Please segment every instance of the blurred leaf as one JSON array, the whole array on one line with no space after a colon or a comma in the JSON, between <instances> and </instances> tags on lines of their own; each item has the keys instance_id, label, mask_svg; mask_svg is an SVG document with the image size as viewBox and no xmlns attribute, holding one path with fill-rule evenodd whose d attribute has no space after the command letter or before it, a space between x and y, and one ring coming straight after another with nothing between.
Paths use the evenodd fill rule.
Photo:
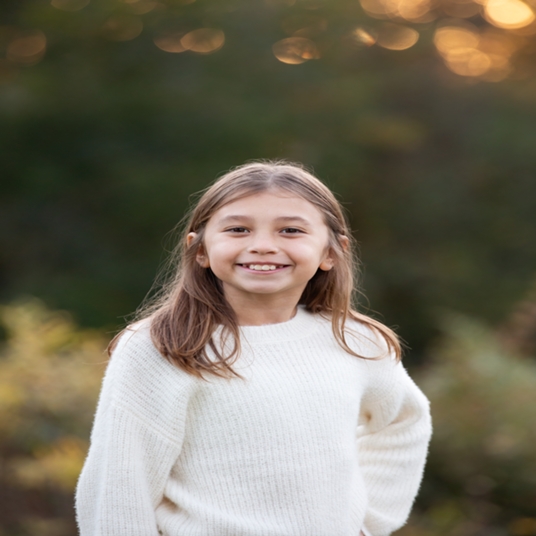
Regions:
<instances>
[{"instance_id":1,"label":"blurred leaf","mask_svg":"<svg viewBox=\"0 0 536 536\"><path fill-rule=\"evenodd\" d=\"M536 514L536 421L534 417L536 404L536 363L532 360L510 353L491 330L476 320L458 314L450 314L443 317L444 336L433 351L433 360L417 376L417 381L431 401L434 429L428 470L429 476L443 482L442 486L447 486L452 497L459 497L448 506L441 500L437 501L417 524L434 527L439 531L442 521L441 508L459 509L459 515L472 523L465 533L477 535L496 526L501 526L517 512L523 512L528 516ZM456 534L455 524L445 534Z\"/></svg>"},{"instance_id":2,"label":"blurred leaf","mask_svg":"<svg viewBox=\"0 0 536 536\"><path fill-rule=\"evenodd\" d=\"M104 351L104 338L96 331L78 329L66 313L49 311L39 300L28 299L0 308L0 316L7 333L7 339L0 351L0 451L4 469L0 474L0 485L6 494L0 504L0 519L17 534L39 534L54 536L67 536L75 528L72 513L73 491L87 451L89 434L106 358ZM25 497L30 492L34 498L30 501L16 499ZM46 513L45 518L34 515Z\"/></svg>"}]
</instances>

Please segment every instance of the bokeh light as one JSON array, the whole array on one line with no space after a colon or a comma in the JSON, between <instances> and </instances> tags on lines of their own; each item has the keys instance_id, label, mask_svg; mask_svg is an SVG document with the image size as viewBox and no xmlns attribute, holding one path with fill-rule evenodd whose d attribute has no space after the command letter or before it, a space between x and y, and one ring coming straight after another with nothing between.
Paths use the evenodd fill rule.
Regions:
<instances>
[{"instance_id":1,"label":"bokeh light","mask_svg":"<svg viewBox=\"0 0 536 536\"><path fill-rule=\"evenodd\" d=\"M299 15L294 15L286 18L282 21L281 25L284 31L289 35L303 37L312 37L324 32L327 28L327 20L319 16L311 14L303 14Z\"/></svg>"},{"instance_id":2,"label":"bokeh light","mask_svg":"<svg viewBox=\"0 0 536 536\"><path fill-rule=\"evenodd\" d=\"M392 18L400 18L410 22L429 22L435 19L436 15L433 11L433 5L431 0L360 0L361 5L366 13L370 16L381 19Z\"/></svg>"},{"instance_id":3,"label":"bokeh light","mask_svg":"<svg viewBox=\"0 0 536 536\"><path fill-rule=\"evenodd\" d=\"M445 56L445 60L449 68L455 73L464 76L476 77L482 75L488 71L492 65L491 60L488 55L475 48L468 47L466 48L459 48L452 50Z\"/></svg>"},{"instance_id":4,"label":"bokeh light","mask_svg":"<svg viewBox=\"0 0 536 536\"><path fill-rule=\"evenodd\" d=\"M500 28L509 29L516 29L525 27L532 23L535 19L535 15L532 9L525 3L519 0L488 0L485 7L484 13L487 20L492 24Z\"/></svg>"},{"instance_id":5,"label":"bokeh light","mask_svg":"<svg viewBox=\"0 0 536 536\"><path fill-rule=\"evenodd\" d=\"M496 30L489 30L481 31L474 25L465 21L459 21L454 24L446 25L438 28L434 35L434 43L438 51L451 71L462 76L475 77L481 77L489 81L499 81L504 79L512 70L510 59L518 47L514 38Z\"/></svg>"},{"instance_id":6,"label":"bokeh light","mask_svg":"<svg viewBox=\"0 0 536 536\"><path fill-rule=\"evenodd\" d=\"M357 27L353 32L353 36L357 42L361 43L367 46L373 46L376 42L377 36L370 31L363 29L365 28Z\"/></svg>"},{"instance_id":7,"label":"bokeh light","mask_svg":"<svg viewBox=\"0 0 536 536\"><path fill-rule=\"evenodd\" d=\"M431 4L429 0L399 0L397 4L397 12L399 16L408 21L421 22L428 22L434 19L435 17L431 15Z\"/></svg>"},{"instance_id":8,"label":"bokeh light","mask_svg":"<svg viewBox=\"0 0 536 536\"><path fill-rule=\"evenodd\" d=\"M398 9L398 0L360 0L361 5L366 13L371 16L377 18L384 18L393 17L397 15Z\"/></svg>"},{"instance_id":9,"label":"bokeh light","mask_svg":"<svg viewBox=\"0 0 536 536\"><path fill-rule=\"evenodd\" d=\"M452 17L459 18L469 18L473 17L477 15L482 11L482 7L479 3L472 0L454 0L444 3L441 7L443 12L448 15Z\"/></svg>"},{"instance_id":10,"label":"bokeh light","mask_svg":"<svg viewBox=\"0 0 536 536\"><path fill-rule=\"evenodd\" d=\"M155 36L153 40L156 46L160 49L166 52L173 53L180 53L188 50L182 45L181 40L184 35L183 33L175 33L171 33L159 35Z\"/></svg>"},{"instance_id":11,"label":"bokeh light","mask_svg":"<svg viewBox=\"0 0 536 536\"><path fill-rule=\"evenodd\" d=\"M480 37L477 28L468 23L462 26L445 26L437 29L434 36L434 43L437 49L444 59L447 66L451 71L462 76L474 77L482 75L488 71L492 65L491 60L487 54L479 50Z\"/></svg>"},{"instance_id":12,"label":"bokeh light","mask_svg":"<svg viewBox=\"0 0 536 536\"><path fill-rule=\"evenodd\" d=\"M143 29L143 23L140 17L134 15L124 14L111 16L103 26L103 34L109 39L113 41L129 41L134 39L140 35Z\"/></svg>"},{"instance_id":13,"label":"bokeh light","mask_svg":"<svg viewBox=\"0 0 536 536\"><path fill-rule=\"evenodd\" d=\"M133 13L141 15L148 13L153 10L160 5L156 0L121 0L126 4L127 4L129 8Z\"/></svg>"},{"instance_id":14,"label":"bokeh light","mask_svg":"<svg viewBox=\"0 0 536 536\"><path fill-rule=\"evenodd\" d=\"M441 54L447 54L453 50L464 48L475 48L478 46L480 39L477 29L467 25L466 27L456 26L446 26L438 28L434 35L434 44Z\"/></svg>"},{"instance_id":15,"label":"bokeh light","mask_svg":"<svg viewBox=\"0 0 536 536\"><path fill-rule=\"evenodd\" d=\"M382 47L390 50L394 50L398 51L410 48L418 42L419 34L415 29L396 24L388 23L384 23L379 28L378 33L377 44Z\"/></svg>"},{"instance_id":16,"label":"bokeh light","mask_svg":"<svg viewBox=\"0 0 536 536\"><path fill-rule=\"evenodd\" d=\"M70 536L77 533L72 505L73 489L85 454L110 335L143 295L172 240L162 239L194 198L189 197L225 170L251 157L300 161L329 181L350 209L356 236L366 247L369 296L415 349L406 355L418 385L426 386L434 411L435 435L423 496L401 536L536 536L536 419L536 307L536 197L533 108L536 101L536 0L208 0L6 0L0 30L0 110L3 127L2 182L4 199L0 228L0 285L6 300L33 292L74 313L89 331L50 317L34 305L0 306L0 449L4 457L0 469L0 535ZM483 324L458 317L456 310L485 319ZM444 321L429 311L448 310Z\"/></svg>"},{"instance_id":17,"label":"bokeh light","mask_svg":"<svg viewBox=\"0 0 536 536\"><path fill-rule=\"evenodd\" d=\"M20 34L13 38L7 45L6 56L8 60L18 63L25 64L34 64L41 60L44 55L46 50L47 40L45 34L41 31L35 30Z\"/></svg>"},{"instance_id":18,"label":"bokeh light","mask_svg":"<svg viewBox=\"0 0 536 536\"><path fill-rule=\"evenodd\" d=\"M275 43L272 48L275 56L279 61L289 64L300 64L312 59L318 59L320 55L315 43L309 39L301 37L292 37L283 39Z\"/></svg>"},{"instance_id":19,"label":"bokeh light","mask_svg":"<svg viewBox=\"0 0 536 536\"><path fill-rule=\"evenodd\" d=\"M222 48L225 42L225 36L223 31L219 29L209 28L201 28L192 31L183 36L181 40L181 45L187 50L203 54L210 54Z\"/></svg>"}]
</instances>

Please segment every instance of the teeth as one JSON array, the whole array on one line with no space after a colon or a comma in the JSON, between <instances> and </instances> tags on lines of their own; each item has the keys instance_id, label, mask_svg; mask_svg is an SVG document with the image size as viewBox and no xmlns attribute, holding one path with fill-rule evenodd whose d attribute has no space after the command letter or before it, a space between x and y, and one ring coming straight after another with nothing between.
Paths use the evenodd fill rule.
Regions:
<instances>
[{"instance_id":1,"label":"teeth","mask_svg":"<svg viewBox=\"0 0 536 536\"><path fill-rule=\"evenodd\" d=\"M275 270L277 266L273 265L255 265L251 264L253 265L248 265L248 268L254 270L260 271L264 271Z\"/></svg>"}]
</instances>

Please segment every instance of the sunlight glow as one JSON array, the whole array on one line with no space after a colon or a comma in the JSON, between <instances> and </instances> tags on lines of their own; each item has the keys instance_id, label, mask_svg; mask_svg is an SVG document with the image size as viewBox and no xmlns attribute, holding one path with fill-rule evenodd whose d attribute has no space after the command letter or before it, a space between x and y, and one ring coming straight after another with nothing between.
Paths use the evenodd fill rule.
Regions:
<instances>
[{"instance_id":1,"label":"sunlight glow","mask_svg":"<svg viewBox=\"0 0 536 536\"><path fill-rule=\"evenodd\" d=\"M526 4L520 0L489 0L486 4L484 12L487 20L492 24L500 28L509 29L516 29L525 27L532 23L536 18L532 9Z\"/></svg>"},{"instance_id":2,"label":"sunlight glow","mask_svg":"<svg viewBox=\"0 0 536 536\"><path fill-rule=\"evenodd\" d=\"M170 33L166 34L155 36L153 40L156 46L160 49L166 52L173 53L180 53L188 50L182 45L181 40L184 35L183 33Z\"/></svg>"},{"instance_id":3,"label":"sunlight glow","mask_svg":"<svg viewBox=\"0 0 536 536\"><path fill-rule=\"evenodd\" d=\"M448 15L452 17L461 18L470 18L477 15L481 12L482 7L478 1L468 0L453 0L442 5L442 10Z\"/></svg>"},{"instance_id":4,"label":"sunlight glow","mask_svg":"<svg viewBox=\"0 0 536 536\"><path fill-rule=\"evenodd\" d=\"M353 35L356 40L357 41L366 45L367 46L373 46L376 42L376 37L366 30L360 27L358 27L353 31Z\"/></svg>"},{"instance_id":5,"label":"sunlight glow","mask_svg":"<svg viewBox=\"0 0 536 536\"><path fill-rule=\"evenodd\" d=\"M361 5L365 12L371 16L378 18L384 18L396 16L398 12L398 0L360 0Z\"/></svg>"},{"instance_id":6,"label":"sunlight glow","mask_svg":"<svg viewBox=\"0 0 536 536\"><path fill-rule=\"evenodd\" d=\"M487 30L481 33L477 27L465 21L462 25L443 26L437 29L434 36L434 44L444 60L447 67L453 72L462 76L475 77L480 77L490 81L501 81L513 70L509 59L518 47L515 38L493 29Z\"/></svg>"},{"instance_id":7,"label":"sunlight glow","mask_svg":"<svg viewBox=\"0 0 536 536\"><path fill-rule=\"evenodd\" d=\"M432 11L432 0L360 0L361 6L367 14L373 17L382 19L389 18L401 18L411 22L429 22L435 19L436 15Z\"/></svg>"},{"instance_id":8,"label":"sunlight glow","mask_svg":"<svg viewBox=\"0 0 536 536\"><path fill-rule=\"evenodd\" d=\"M225 36L222 30L211 28L201 28L192 31L183 36L180 42L183 47L187 50L203 54L209 54L217 51L222 48L225 42Z\"/></svg>"},{"instance_id":9,"label":"sunlight glow","mask_svg":"<svg viewBox=\"0 0 536 536\"><path fill-rule=\"evenodd\" d=\"M445 60L449 68L455 73L464 76L476 77L484 74L491 68L492 64L491 60L488 55L475 48L466 47L468 48L459 48L449 51L445 56Z\"/></svg>"},{"instance_id":10,"label":"sunlight glow","mask_svg":"<svg viewBox=\"0 0 536 536\"><path fill-rule=\"evenodd\" d=\"M44 55L46 50L47 40L45 34L38 30L34 30L14 37L8 44L6 54L8 60L23 64L34 64L41 60Z\"/></svg>"},{"instance_id":11,"label":"sunlight glow","mask_svg":"<svg viewBox=\"0 0 536 536\"><path fill-rule=\"evenodd\" d=\"M434 36L434 43L437 49L443 54L447 54L452 50L460 48L473 48L477 47L480 40L479 36L476 32L468 28L453 26L445 26L437 29Z\"/></svg>"},{"instance_id":12,"label":"sunlight glow","mask_svg":"<svg viewBox=\"0 0 536 536\"><path fill-rule=\"evenodd\" d=\"M382 47L391 50L395 50L399 51L408 49L417 43L420 34L414 29L405 26L389 23L384 23L379 29L377 44Z\"/></svg>"},{"instance_id":13,"label":"sunlight glow","mask_svg":"<svg viewBox=\"0 0 536 536\"><path fill-rule=\"evenodd\" d=\"M431 7L429 0L399 0L397 5L398 15L406 20L411 21L420 21L427 17L430 11Z\"/></svg>"},{"instance_id":14,"label":"sunlight glow","mask_svg":"<svg viewBox=\"0 0 536 536\"><path fill-rule=\"evenodd\" d=\"M275 57L281 62L289 64L300 64L312 59L318 59L320 55L314 42L309 39L302 37L292 37L283 39L275 43L272 48Z\"/></svg>"}]
</instances>

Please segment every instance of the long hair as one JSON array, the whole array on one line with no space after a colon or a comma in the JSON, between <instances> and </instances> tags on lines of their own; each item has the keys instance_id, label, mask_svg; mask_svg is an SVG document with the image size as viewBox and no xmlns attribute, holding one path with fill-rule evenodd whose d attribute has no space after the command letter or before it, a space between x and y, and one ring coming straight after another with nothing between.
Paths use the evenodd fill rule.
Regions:
<instances>
[{"instance_id":1,"label":"long hair","mask_svg":"<svg viewBox=\"0 0 536 536\"><path fill-rule=\"evenodd\" d=\"M268 161L245 164L230 171L205 190L185 221L181 238L170 258L170 265L175 268L158 293L141 308L137 315L137 321L149 318L152 341L159 351L172 363L189 373L203 378L205 373L226 377L239 376L231 367L240 352L239 325L235 314L224 295L221 283L210 268L204 268L196 261L196 255L203 242L206 225L214 213L224 205L245 197L268 191L283 191L301 197L315 206L322 214L329 233L328 246L335 264L330 271L318 270L306 286L299 301L308 311L330 317L335 338L344 350L357 357L362 357L349 347L346 337L346 320L351 318L367 326L384 339L388 350L399 359L402 353L399 339L393 331L376 320L354 310L353 301L358 288L358 263L355 251L355 244L341 206L327 186L299 165L282 161ZM213 332L221 325L224 340L231 334L232 347L226 351L213 341ZM113 350L121 332L110 342L109 353ZM196 233L193 241L187 246L188 233Z\"/></svg>"}]
</instances>

